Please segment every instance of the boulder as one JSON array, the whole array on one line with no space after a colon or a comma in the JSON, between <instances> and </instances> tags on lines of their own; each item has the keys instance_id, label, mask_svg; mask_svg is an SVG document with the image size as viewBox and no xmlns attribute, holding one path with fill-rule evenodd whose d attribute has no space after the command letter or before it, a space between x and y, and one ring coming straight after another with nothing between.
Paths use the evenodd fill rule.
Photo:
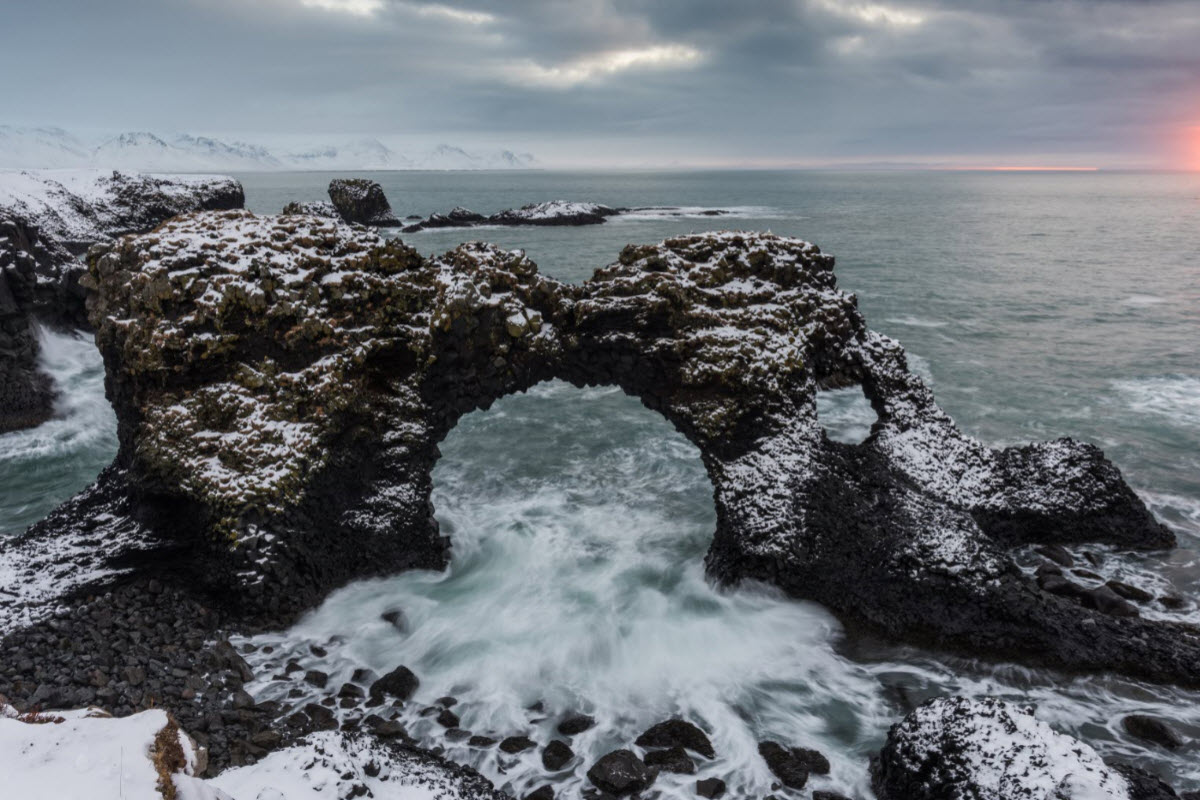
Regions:
<instances>
[{"instance_id":1,"label":"boulder","mask_svg":"<svg viewBox=\"0 0 1200 800\"><path fill-rule=\"evenodd\" d=\"M418 677L406 666L401 665L377 680L370 686L369 693L376 704L386 695L391 696L403 701L410 699L420 684Z\"/></svg>"},{"instance_id":2,"label":"boulder","mask_svg":"<svg viewBox=\"0 0 1200 800\"><path fill-rule=\"evenodd\" d=\"M677 746L667 749L650 751L643 758L643 762L649 767L655 767L662 771L683 774L694 774L696 770L696 764L682 747Z\"/></svg>"},{"instance_id":3,"label":"boulder","mask_svg":"<svg viewBox=\"0 0 1200 800\"><path fill-rule=\"evenodd\" d=\"M801 789L806 785L809 775L807 764L792 750L774 741L765 741L758 744L758 750L768 767L784 786L794 789Z\"/></svg>"},{"instance_id":4,"label":"boulder","mask_svg":"<svg viewBox=\"0 0 1200 800\"><path fill-rule=\"evenodd\" d=\"M1116 770L1106 765L1091 747L1054 729L1033 717L1032 710L992 698L941 697L925 703L890 729L885 745L872 763L872 785L879 800L940 800L947 797L990 798L997 800L1042 800L1049 797L1125 800L1128 796L1128 781Z\"/></svg>"},{"instance_id":5,"label":"boulder","mask_svg":"<svg viewBox=\"0 0 1200 800\"><path fill-rule=\"evenodd\" d=\"M504 752L510 754L516 754L536 747L536 742L525 736L510 736L500 742L499 749Z\"/></svg>"},{"instance_id":6,"label":"boulder","mask_svg":"<svg viewBox=\"0 0 1200 800\"><path fill-rule=\"evenodd\" d=\"M1147 603L1154 599L1153 594L1138 587L1114 579L1106 582L1105 586L1112 591L1124 599L1134 601L1141 603Z\"/></svg>"},{"instance_id":7,"label":"boulder","mask_svg":"<svg viewBox=\"0 0 1200 800\"><path fill-rule=\"evenodd\" d=\"M710 778L698 780L695 785L697 795L712 800L722 797L726 791L726 784L723 780L713 777Z\"/></svg>"},{"instance_id":8,"label":"boulder","mask_svg":"<svg viewBox=\"0 0 1200 800\"><path fill-rule=\"evenodd\" d=\"M557 727L558 733L567 736L573 736L583 732L591 728L595 725L596 721L593 717L586 715L573 713L564 717Z\"/></svg>"},{"instance_id":9,"label":"boulder","mask_svg":"<svg viewBox=\"0 0 1200 800\"><path fill-rule=\"evenodd\" d=\"M565 743L559 740L554 740L547 745L543 750L542 755L542 762L545 768L550 771L559 771L574 758L574 751Z\"/></svg>"},{"instance_id":10,"label":"boulder","mask_svg":"<svg viewBox=\"0 0 1200 800\"><path fill-rule=\"evenodd\" d=\"M524 796L524 800L554 800L555 795L553 789L550 785L544 785Z\"/></svg>"},{"instance_id":11,"label":"boulder","mask_svg":"<svg viewBox=\"0 0 1200 800\"><path fill-rule=\"evenodd\" d=\"M334 179L329 183L328 192L332 205L341 219L347 222L377 227L388 227L401 226L402 222L395 217L381 186L377 182L365 179Z\"/></svg>"},{"instance_id":12,"label":"boulder","mask_svg":"<svg viewBox=\"0 0 1200 800\"><path fill-rule=\"evenodd\" d=\"M1126 715L1122 720L1122 726L1129 735L1169 750L1177 749L1184 744L1184 740L1176 730L1169 724L1157 718L1141 714Z\"/></svg>"},{"instance_id":13,"label":"boulder","mask_svg":"<svg viewBox=\"0 0 1200 800\"><path fill-rule=\"evenodd\" d=\"M653 782L654 775L632 751L621 749L609 753L603 756L588 770L587 775L592 784L602 791L619 797L636 793L648 788Z\"/></svg>"},{"instance_id":14,"label":"boulder","mask_svg":"<svg viewBox=\"0 0 1200 800\"><path fill-rule=\"evenodd\" d=\"M657 724L648 729L636 739L635 744L644 748L662 748L683 747L710 759L715 757L715 751L707 735L695 725L682 719L672 719Z\"/></svg>"}]
</instances>

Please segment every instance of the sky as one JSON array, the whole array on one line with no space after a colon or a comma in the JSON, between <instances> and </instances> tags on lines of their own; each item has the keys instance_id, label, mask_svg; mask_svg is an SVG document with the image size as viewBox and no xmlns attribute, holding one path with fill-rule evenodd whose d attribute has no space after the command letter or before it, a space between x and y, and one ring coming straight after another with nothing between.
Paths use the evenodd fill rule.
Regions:
<instances>
[{"instance_id":1,"label":"sky","mask_svg":"<svg viewBox=\"0 0 1200 800\"><path fill-rule=\"evenodd\" d=\"M946 0L444 0L0 0L0 74L7 77L0 125L58 125L76 132L151 130L224 136L266 143L373 136L395 144L448 142L532 152L548 167L770 167L842 165L1037 166L1200 169L1200 0L979 0L959 3Z\"/></svg>"}]
</instances>

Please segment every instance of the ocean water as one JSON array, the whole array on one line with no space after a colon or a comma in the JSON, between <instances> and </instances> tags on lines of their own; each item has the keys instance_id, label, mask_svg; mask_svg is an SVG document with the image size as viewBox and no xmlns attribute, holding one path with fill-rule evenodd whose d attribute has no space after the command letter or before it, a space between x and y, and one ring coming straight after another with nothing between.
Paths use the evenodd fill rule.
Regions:
<instances>
[{"instance_id":1,"label":"ocean water","mask_svg":"<svg viewBox=\"0 0 1200 800\"><path fill-rule=\"evenodd\" d=\"M671 714L687 716L712 732L719 758L702 764L697 777L721 776L736 796L764 796L772 782L754 747L762 737L818 748L830 757L833 774L810 785L867 797L867 758L910 705L941 693L992 694L1038 703L1038 717L1112 755L1152 769L1180 789L1200 789L1200 694L1099 676L1079 678L846 638L837 620L817 604L794 602L761 585L718 591L704 579L702 562L714 525L711 490L696 452L668 423L618 391L549 383L465 417L447 439L434 476L436 512L453 544L453 562L446 573L417 572L350 585L336 593L291 630L259 637L258 664L270 675L290 657L331 673L333 687L362 665L382 673L404 662L423 682L405 717L412 734L475 766L519 796L548 780L574 794L593 759ZM441 252L470 237L525 250L548 275L580 282L627 244L715 228L764 229L809 239L837 256L839 284L857 294L870 326L901 339L942 404L966 431L993 444L1071 435L1100 445L1181 541L1173 553L1134 555L1093 547L1101 572L1188 597L1183 610L1148 610L1148 616L1200 620L1200 175L924 173L528 173L377 173L397 213L424 215L461 205L486 213L530 202L559 199L681 209L638 214L589 228L434 230L403 237L422 252ZM46 364L66 388L59 418L36 431L0 436L0 531L16 532L86 483L110 457L115 440L95 354L76 338L49 336ZM421 709L449 693L465 728L490 735L526 734L547 742L561 713L591 712L602 724L571 742L580 758L548 778L536 751L513 757L450 742ZM320 200L331 174L242 175L250 209L271 214L291 200ZM831 435L852 442L865 437L873 415L854 390L823 394L818 411ZM1192 742L1173 753L1129 739L1119 718L1134 711L1168 717ZM666 796L694 797L692 783L664 775L655 787ZM253 688L259 697L281 696L291 685L266 679ZM380 619L389 609L403 612L400 627ZM731 211L723 219L699 216L708 207Z\"/></svg>"}]
</instances>

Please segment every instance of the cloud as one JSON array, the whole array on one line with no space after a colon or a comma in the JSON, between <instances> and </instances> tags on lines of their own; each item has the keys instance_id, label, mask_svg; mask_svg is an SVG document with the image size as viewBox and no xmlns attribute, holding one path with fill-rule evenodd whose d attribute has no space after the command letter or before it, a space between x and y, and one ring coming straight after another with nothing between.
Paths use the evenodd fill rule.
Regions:
<instances>
[{"instance_id":1,"label":"cloud","mask_svg":"<svg viewBox=\"0 0 1200 800\"><path fill-rule=\"evenodd\" d=\"M371 16L384 7L384 0L299 0L302 6L330 11L350 14L356 16Z\"/></svg>"},{"instance_id":2,"label":"cloud","mask_svg":"<svg viewBox=\"0 0 1200 800\"><path fill-rule=\"evenodd\" d=\"M504 66L502 70L509 80L518 84L563 89L598 80L629 71L682 69L691 67L703 60L703 52L693 47L681 44L660 44L641 47L596 53L547 67L528 59Z\"/></svg>"},{"instance_id":3,"label":"cloud","mask_svg":"<svg viewBox=\"0 0 1200 800\"><path fill-rule=\"evenodd\" d=\"M471 25L483 25L496 22L498 18L493 14L487 12L466 10L440 4L403 3L401 6L420 16L432 18L438 18Z\"/></svg>"}]
</instances>

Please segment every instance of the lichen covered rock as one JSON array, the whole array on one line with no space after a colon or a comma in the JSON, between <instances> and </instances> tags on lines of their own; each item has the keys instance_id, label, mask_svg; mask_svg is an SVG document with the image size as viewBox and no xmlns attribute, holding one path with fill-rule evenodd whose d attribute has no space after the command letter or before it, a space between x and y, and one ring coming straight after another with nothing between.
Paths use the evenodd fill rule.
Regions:
<instances>
[{"instance_id":1,"label":"lichen covered rock","mask_svg":"<svg viewBox=\"0 0 1200 800\"><path fill-rule=\"evenodd\" d=\"M717 528L706 566L715 579L761 579L895 639L1078 670L1116 670L1155 680L1194 684L1200 675L1200 635L1191 627L1113 616L1095 605L1045 591L1013 567L1007 551L1015 544L1101 541L1126 547L1161 548L1174 543L1097 448L1069 440L996 450L961 434L907 365L902 347L867 328L853 296L837 289L832 258L810 243L769 234L711 233L629 248L580 287L548 279L521 253L472 242L433 259L367 230L309 216L259 217L243 212L192 214L93 254L91 261L92 314L119 422L119 473L136 509L133 540L143 550L162 539L188 555L175 560L187 585L208 589L243 612L284 622L348 579L414 567L441 568L448 559L429 501L438 444L462 415L547 379L619 386L671 420L698 447L714 488ZM816 390L859 384L880 416L869 438L857 446L830 441L816 418ZM69 530L46 524L34 536L0 548L38 550L37 537L72 537Z\"/></svg>"}]
</instances>

